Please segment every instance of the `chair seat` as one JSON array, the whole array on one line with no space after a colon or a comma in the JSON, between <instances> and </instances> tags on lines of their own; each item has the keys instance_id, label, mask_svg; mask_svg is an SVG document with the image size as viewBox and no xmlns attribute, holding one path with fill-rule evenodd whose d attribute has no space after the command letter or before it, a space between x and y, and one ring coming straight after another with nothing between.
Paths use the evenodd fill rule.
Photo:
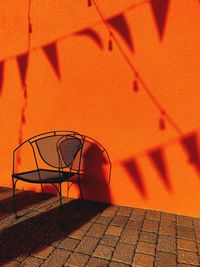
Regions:
<instances>
[{"instance_id":1,"label":"chair seat","mask_svg":"<svg viewBox=\"0 0 200 267\"><path fill-rule=\"evenodd\" d=\"M21 180L32 183L57 183L67 181L73 176L77 174L78 173L72 172L68 172L52 170L38 169L40 170L34 170L26 172L12 174L12 177Z\"/></svg>"}]
</instances>

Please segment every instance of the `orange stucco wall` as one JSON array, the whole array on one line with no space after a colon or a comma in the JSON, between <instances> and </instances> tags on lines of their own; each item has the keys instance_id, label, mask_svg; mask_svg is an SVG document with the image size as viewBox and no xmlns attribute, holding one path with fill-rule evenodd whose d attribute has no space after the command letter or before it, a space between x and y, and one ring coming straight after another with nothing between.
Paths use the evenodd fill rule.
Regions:
<instances>
[{"instance_id":1,"label":"orange stucco wall","mask_svg":"<svg viewBox=\"0 0 200 267\"><path fill-rule=\"evenodd\" d=\"M92 137L100 142L107 150L112 162L112 174L109 189L111 202L130 206L167 211L196 216L200 215L199 195L200 189L200 173L197 167L188 160L188 155L179 140L191 132L199 139L200 108L199 104L200 94L200 50L199 46L200 2L195 0L171 0L169 6L164 33L163 40L159 39L158 30L149 3L142 1L135 1L136 8L126 9L133 4L131 0L96 1L105 18L111 17L123 11L133 39L135 52L131 52L117 31L113 30L122 48L155 97L182 130L179 134L167 121L164 131L159 128L160 111L153 104L139 83L139 92L133 92L134 74L114 43L112 52L107 50L109 35L94 6L88 7L87 2L81 0L31 1L30 16L32 28L28 69L26 79L28 96L25 113L26 121L22 128L23 140L41 132L57 129L75 130ZM28 1L14 0L0 2L0 59L5 63L3 84L0 99L0 152L0 186L11 186L12 151L18 144L20 128L21 111L25 101L16 58L19 54L27 51L28 37L27 27ZM57 49L61 78L60 82L41 46L55 41ZM163 160L167 182L163 183L163 178L149 156L149 152L158 148L163 153L165 161ZM84 35L78 36L72 34L88 27L98 32L105 48L100 50L93 40ZM19 183L19 188L40 190L34 186ZM74 197L78 196L77 190L72 188L70 194ZM137 166L138 173L133 172L133 161ZM198 165L198 159L194 162Z\"/></svg>"}]
</instances>

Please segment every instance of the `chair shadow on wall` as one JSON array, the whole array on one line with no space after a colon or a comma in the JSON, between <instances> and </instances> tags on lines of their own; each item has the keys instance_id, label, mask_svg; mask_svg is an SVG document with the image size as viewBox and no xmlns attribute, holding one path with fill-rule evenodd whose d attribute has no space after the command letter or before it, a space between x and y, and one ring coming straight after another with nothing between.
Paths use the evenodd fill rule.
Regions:
<instances>
[{"instance_id":1,"label":"chair shadow on wall","mask_svg":"<svg viewBox=\"0 0 200 267\"><path fill-rule=\"evenodd\" d=\"M82 154L81 169L82 174L81 177L81 188L83 196L83 199L96 201L108 203L112 202L110 190L109 188L111 172L111 162L108 154L104 147L99 143L90 137L86 136L84 142ZM75 187L77 184L75 180Z\"/></svg>"}]
</instances>

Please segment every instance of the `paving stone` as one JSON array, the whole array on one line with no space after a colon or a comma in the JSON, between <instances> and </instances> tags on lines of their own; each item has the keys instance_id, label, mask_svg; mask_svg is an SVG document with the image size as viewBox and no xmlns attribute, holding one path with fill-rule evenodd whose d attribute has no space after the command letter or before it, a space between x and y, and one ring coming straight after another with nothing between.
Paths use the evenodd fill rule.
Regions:
<instances>
[{"instance_id":1,"label":"paving stone","mask_svg":"<svg viewBox=\"0 0 200 267\"><path fill-rule=\"evenodd\" d=\"M200 230L200 218L192 218L194 227L196 230Z\"/></svg>"},{"instance_id":2,"label":"paving stone","mask_svg":"<svg viewBox=\"0 0 200 267\"><path fill-rule=\"evenodd\" d=\"M96 238L91 236L85 236L81 241L76 249L76 253L77 252L88 254L92 254L96 247L99 241L100 240Z\"/></svg>"},{"instance_id":3,"label":"paving stone","mask_svg":"<svg viewBox=\"0 0 200 267\"><path fill-rule=\"evenodd\" d=\"M153 220L160 221L161 216L161 212L157 211L149 210L147 210L145 219L149 220Z\"/></svg>"},{"instance_id":4,"label":"paving stone","mask_svg":"<svg viewBox=\"0 0 200 267\"><path fill-rule=\"evenodd\" d=\"M141 221L129 220L126 225L125 227L130 228L136 229L140 230L142 227L142 222Z\"/></svg>"},{"instance_id":5,"label":"paving stone","mask_svg":"<svg viewBox=\"0 0 200 267\"><path fill-rule=\"evenodd\" d=\"M16 267L20 265L20 262L16 261L11 261L4 264L3 262L1 265L3 267Z\"/></svg>"},{"instance_id":6,"label":"paving stone","mask_svg":"<svg viewBox=\"0 0 200 267\"><path fill-rule=\"evenodd\" d=\"M111 223L111 225L122 227L124 227L126 224L128 220L128 217L126 216L119 215L115 215Z\"/></svg>"},{"instance_id":7,"label":"paving stone","mask_svg":"<svg viewBox=\"0 0 200 267\"><path fill-rule=\"evenodd\" d=\"M51 246L45 246L47 247L42 246L44 247L39 247L37 250L32 253L33 256L43 259L47 259L48 256L53 252L55 248Z\"/></svg>"},{"instance_id":8,"label":"paving stone","mask_svg":"<svg viewBox=\"0 0 200 267\"><path fill-rule=\"evenodd\" d=\"M195 235L198 243L200 242L200 231L198 230L199 231L195 231Z\"/></svg>"},{"instance_id":9,"label":"paving stone","mask_svg":"<svg viewBox=\"0 0 200 267\"><path fill-rule=\"evenodd\" d=\"M39 259L35 257L29 256L31 257L26 258L21 264L20 266L25 267L37 267L42 266L40 265L44 262L43 261L42 259Z\"/></svg>"},{"instance_id":10,"label":"paving stone","mask_svg":"<svg viewBox=\"0 0 200 267\"><path fill-rule=\"evenodd\" d=\"M115 215L117 212L119 208L120 207L114 206L110 206L102 212L101 216L111 217L115 216Z\"/></svg>"},{"instance_id":11,"label":"paving stone","mask_svg":"<svg viewBox=\"0 0 200 267\"><path fill-rule=\"evenodd\" d=\"M96 214L98 215L93 216L90 218L90 222L94 223L95 222L97 221L100 216L100 214ZM81 218L80 217L80 219L81 219Z\"/></svg>"},{"instance_id":12,"label":"paving stone","mask_svg":"<svg viewBox=\"0 0 200 267\"><path fill-rule=\"evenodd\" d=\"M104 259L98 258L90 258L90 259L87 265L85 266L90 267L108 267L109 265L109 261Z\"/></svg>"},{"instance_id":13,"label":"paving stone","mask_svg":"<svg viewBox=\"0 0 200 267\"><path fill-rule=\"evenodd\" d=\"M176 229L177 228L173 227L167 225L161 224L159 228L159 234L162 235L167 235L171 236L176 237Z\"/></svg>"},{"instance_id":14,"label":"paving stone","mask_svg":"<svg viewBox=\"0 0 200 267\"><path fill-rule=\"evenodd\" d=\"M174 221L167 219L161 217L160 224L162 226L167 226L176 228L177 224L176 225L176 221Z\"/></svg>"},{"instance_id":15,"label":"paving stone","mask_svg":"<svg viewBox=\"0 0 200 267\"><path fill-rule=\"evenodd\" d=\"M176 221L177 215L175 214L165 212L161 212L161 220L164 219L171 221Z\"/></svg>"},{"instance_id":16,"label":"paving stone","mask_svg":"<svg viewBox=\"0 0 200 267\"><path fill-rule=\"evenodd\" d=\"M121 227L113 226L109 226L106 231L106 234L118 236L120 236L123 230L123 228Z\"/></svg>"},{"instance_id":17,"label":"paving stone","mask_svg":"<svg viewBox=\"0 0 200 267\"><path fill-rule=\"evenodd\" d=\"M87 255L75 252L68 258L68 259L64 266L77 267L85 267L89 259L89 256Z\"/></svg>"},{"instance_id":18,"label":"paving stone","mask_svg":"<svg viewBox=\"0 0 200 267\"><path fill-rule=\"evenodd\" d=\"M62 267L66 261L69 256L70 256L70 252L67 251L63 249L55 249L53 253L49 256L42 266L45 267Z\"/></svg>"},{"instance_id":19,"label":"paving stone","mask_svg":"<svg viewBox=\"0 0 200 267\"><path fill-rule=\"evenodd\" d=\"M7 227L16 221L16 220L13 214L11 215L6 217L2 219L1 218L0 225L0 230L6 228Z\"/></svg>"},{"instance_id":20,"label":"paving stone","mask_svg":"<svg viewBox=\"0 0 200 267\"><path fill-rule=\"evenodd\" d=\"M80 225L80 229L87 230L89 230L93 223L91 222L87 222L85 223Z\"/></svg>"},{"instance_id":21,"label":"paving stone","mask_svg":"<svg viewBox=\"0 0 200 267\"><path fill-rule=\"evenodd\" d=\"M128 218L131 214L133 210L133 208L121 206L118 211L117 214L117 215L128 216Z\"/></svg>"},{"instance_id":22,"label":"paving stone","mask_svg":"<svg viewBox=\"0 0 200 267\"><path fill-rule=\"evenodd\" d=\"M96 237L100 237L98 238L102 237L105 232L107 228L107 226L102 224L96 223L95 222L87 233L87 235L93 236Z\"/></svg>"},{"instance_id":23,"label":"paving stone","mask_svg":"<svg viewBox=\"0 0 200 267\"><path fill-rule=\"evenodd\" d=\"M138 208L134 208L132 212L132 216L133 214L144 215L146 214L146 210L144 209Z\"/></svg>"},{"instance_id":24,"label":"paving stone","mask_svg":"<svg viewBox=\"0 0 200 267\"><path fill-rule=\"evenodd\" d=\"M177 245L178 249L180 249L188 251L197 252L197 246L195 242L190 240L180 239L177 240Z\"/></svg>"},{"instance_id":25,"label":"paving stone","mask_svg":"<svg viewBox=\"0 0 200 267\"><path fill-rule=\"evenodd\" d=\"M197 253L191 252L190 251L178 250L178 262L181 263L191 264L197 266L199 266L199 259Z\"/></svg>"},{"instance_id":26,"label":"paving stone","mask_svg":"<svg viewBox=\"0 0 200 267\"><path fill-rule=\"evenodd\" d=\"M180 263L176 266L181 267L194 267L194 265L186 264Z\"/></svg>"},{"instance_id":27,"label":"paving stone","mask_svg":"<svg viewBox=\"0 0 200 267\"><path fill-rule=\"evenodd\" d=\"M153 243L155 243L153 244L157 243L158 235L154 233L147 232L141 231L139 239L141 241Z\"/></svg>"},{"instance_id":28,"label":"paving stone","mask_svg":"<svg viewBox=\"0 0 200 267\"><path fill-rule=\"evenodd\" d=\"M47 233L43 231L39 230L37 231L32 233L32 235L30 237L31 240L36 241L43 243L48 240L49 236L48 233Z\"/></svg>"},{"instance_id":29,"label":"paving stone","mask_svg":"<svg viewBox=\"0 0 200 267\"><path fill-rule=\"evenodd\" d=\"M193 227L193 223L192 218L191 218L187 216L183 216L179 215L178 217L177 215L177 225L188 226L189 227Z\"/></svg>"},{"instance_id":30,"label":"paving stone","mask_svg":"<svg viewBox=\"0 0 200 267\"><path fill-rule=\"evenodd\" d=\"M134 208L132 213L130 217L130 220L141 221L143 221L145 217L146 213L147 212L143 209L138 209Z\"/></svg>"},{"instance_id":31,"label":"paving stone","mask_svg":"<svg viewBox=\"0 0 200 267\"><path fill-rule=\"evenodd\" d=\"M93 254L94 257L101 258L109 260L111 259L114 249L114 248L109 246L105 246L100 244L100 245L97 246Z\"/></svg>"},{"instance_id":32,"label":"paving stone","mask_svg":"<svg viewBox=\"0 0 200 267\"><path fill-rule=\"evenodd\" d=\"M125 243L119 242L114 252L112 260L117 261L124 263L131 264L132 262L133 257L134 253L134 247L132 245Z\"/></svg>"},{"instance_id":33,"label":"paving stone","mask_svg":"<svg viewBox=\"0 0 200 267\"><path fill-rule=\"evenodd\" d=\"M147 267L153 267L154 259L155 258L151 255L148 255L140 253L135 253L135 255L133 261L133 266L138 267L136 266L140 267L138 266Z\"/></svg>"},{"instance_id":34,"label":"paving stone","mask_svg":"<svg viewBox=\"0 0 200 267\"><path fill-rule=\"evenodd\" d=\"M152 243L143 242L139 241L137 245L136 252L137 252L145 254L149 254L154 256L155 255L155 251L156 245Z\"/></svg>"},{"instance_id":35,"label":"paving stone","mask_svg":"<svg viewBox=\"0 0 200 267\"><path fill-rule=\"evenodd\" d=\"M9 258L14 259L17 261L21 262L27 258L37 247L37 244L34 242L28 240L26 241L21 243L21 245L13 249L10 249L9 254Z\"/></svg>"},{"instance_id":36,"label":"paving stone","mask_svg":"<svg viewBox=\"0 0 200 267\"><path fill-rule=\"evenodd\" d=\"M148 220L145 219L143 223L142 230L144 231L158 233L159 226L159 222L158 221Z\"/></svg>"},{"instance_id":37,"label":"paving stone","mask_svg":"<svg viewBox=\"0 0 200 267\"><path fill-rule=\"evenodd\" d=\"M86 234L86 230L80 229L75 229L77 230L73 230L69 235L69 237L74 238L81 240L85 235Z\"/></svg>"},{"instance_id":38,"label":"paving stone","mask_svg":"<svg viewBox=\"0 0 200 267\"><path fill-rule=\"evenodd\" d=\"M112 267L130 267L130 265L128 264L117 262L111 261L109 266Z\"/></svg>"},{"instance_id":39,"label":"paving stone","mask_svg":"<svg viewBox=\"0 0 200 267\"><path fill-rule=\"evenodd\" d=\"M110 221L111 223L112 218L111 217L101 216L97 219L97 223L106 224L104 225L109 225Z\"/></svg>"},{"instance_id":40,"label":"paving stone","mask_svg":"<svg viewBox=\"0 0 200 267\"><path fill-rule=\"evenodd\" d=\"M176 257L177 256L170 253L161 252L157 252L156 254L155 261L155 266L158 267L163 267L167 266L172 267L177 267Z\"/></svg>"},{"instance_id":41,"label":"paving stone","mask_svg":"<svg viewBox=\"0 0 200 267\"><path fill-rule=\"evenodd\" d=\"M196 237L194 229L189 227L183 226L177 226L177 237L181 239L185 239L194 240L196 239Z\"/></svg>"},{"instance_id":42,"label":"paving stone","mask_svg":"<svg viewBox=\"0 0 200 267\"><path fill-rule=\"evenodd\" d=\"M68 237L66 238L60 243L58 247L61 248L71 251L75 251L74 250L80 242L79 240L72 238L68 238Z\"/></svg>"},{"instance_id":43,"label":"paving stone","mask_svg":"<svg viewBox=\"0 0 200 267\"><path fill-rule=\"evenodd\" d=\"M196 246L199 253L200 255L200 243L196 243ZM195 252L195 251L194 250L194 252Z\"/></svg>"},{"instance_id":44,"label":"paving stone","mask_svg":"<svg viewBox=\"0 0 200 267\"><path fill-rule=\"evenodd\" d=\"M6 238L3 242L3 246L10 249L10 250L15 249L15 248L20 246L21 244L21 240L17 238L14 236L10 236Z\"/></svg>"},{"instance_id":45,"label":"paving stone","mask_svg":"<svg viewBox=\"0 0 200 267\"><path fill-rule=\"evenodd\" d=\"M125 228L121 236L121 240L119 240L125 243L128 243L134 245L136 245L137 242L139 237L139 232L138 230L134 230L129 228Z\"/></svg>"},{"instance_id":46,"label":"paving stone","mask_svg":"<svg viewBox=\"0 0 200 267\"><path fill-rule=\"evenodd\" d=\"M115 247L117 244L119 240L119 237L117 236L111 235L107 235L107 234L103 236L100 242L100 244L107 246L110 246Z\"/></svg>"},{"instance_id":47,"label":"paving stone","mask_svg":"<svg viewBox=\"0 0 200 267\"><path fill-rule=\"evenodd\" d=\"M176 239L174 237L166 236L163 235L162 237L161 234L158 238L158 241L156 249L158 251L166 252L167 254L167 252L176 254Z\"/></svg>"}]
</instances>

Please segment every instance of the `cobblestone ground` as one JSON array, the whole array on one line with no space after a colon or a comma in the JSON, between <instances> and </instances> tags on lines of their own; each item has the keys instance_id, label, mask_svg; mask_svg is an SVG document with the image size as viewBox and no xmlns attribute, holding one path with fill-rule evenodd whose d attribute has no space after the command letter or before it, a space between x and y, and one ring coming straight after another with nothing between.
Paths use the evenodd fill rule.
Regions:
<instances>
[{"instance_id":1,"label":"cobblestone ground","mask_svg":"<svg viewBox=\"0 0 200 267\"><path fill-rule=\"evenodd\" d=\"M0 266L46 266L50 267L71 266L95 266L100 267L109 266L114 267L145 266L149 267L154 266L168 267L179 266L179 267L200 266L200 219L155 211L111 205L87 201L83 201L63 198L63 209L64 217L62 227L61 221L58 198L48 194L45 199L41 194L27 191L17 191L17 206L19 215L26 214L16 220L12 208L12 190L0 187Z\"/></svg>"}]
</instances>

